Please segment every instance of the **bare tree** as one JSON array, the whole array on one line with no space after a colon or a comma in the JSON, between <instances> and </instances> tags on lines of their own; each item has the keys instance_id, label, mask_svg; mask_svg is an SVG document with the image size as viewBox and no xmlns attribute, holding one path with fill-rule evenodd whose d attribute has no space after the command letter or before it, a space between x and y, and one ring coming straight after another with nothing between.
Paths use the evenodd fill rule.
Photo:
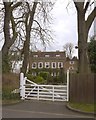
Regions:
<instances>
[{"instance_id":1,"label":"bare tree","mask_svg":"<svg viewBox=\"0 0 96 120\"><path fill-rule=\"evenodd\" d=\"M17 37L17 33L15 28L16 26L15 22L13 18L13 13L12 13L14 9L18 7L21 3L22 2L19 2L13 5L13 2L3 2L4 6L4 40L5 38L4 44L2 48L2 57L3 67L2 67L4 71L7 71L7 67L9 72L8 57L8 52L12 44L13 44ZM11 31L10 29L11 27Z\"/></svg>"},{"instance_id":2,"label":"bare tree","mask_svg":"<svg viewBox=\"0 0 96 120\"><path fill-rule=\"evenodd\" d=\"M68 58L72 59L72 57L74 50L74 45L71 43L67 43L63 46L65 53L66 51L66 57L70 57Z\"/></svg>"},{"instance_id":3,"label":"bare tree","mask_svg":"<svg viewBox=\"0 0 96 120\"><path fill-rule=\"evenodd\" d=\"M26 73L26 69L28 64L29 51L30 45L30 39L34 34L31 33L35 33L35 40L39 36L41 40L42 38L42 43L45 44L45 34L50 36L50 39L51 37L50 33L49 35L49 31L46 27L46 25L42 26L42 20L43 18L45 23L46 19L48 21L47 13L46 10L48 6L49 2L45 7L45 2L39 2L39 5L37 10L36 10L38 2L8 2L3 2L4 6L3 11L4 9L4 36L5 40L4 44L2 48L3 58L3 60L5 67L8 63L8 59L7 61L8 55L9 50L15 50L15 49L20 51L23 55L23 60L22 72ZM42 16L39 14L42 13ZM35 14L35 18L34 20L34 16Z\"/></svg>"},{"instance_id":4,"label":"bare tree","mask_svg":"<svg viewBox=\"0 0 96 120\"><path fill-rule=\"evenodd\" d=\"M29 5L27 2L28 8L28 12L26 14L25 24L26 34L26 39L24 43L23 50L24 56L23 65L21 71L25 74L27 69L29 54L29 50L30 38L31 28L33 23L34 17L36 10L37 4L39 3L35 2L34 3L32 9L33 10L30 10Z\"/></svg>"},{"instance_id":5,"label":"bare tree","mask_svg":"<svg viewBox=\"0 0 96 120\"><path fill-rule=\"evenodd\" d=\"M82 73L89 73L90 71L89 63L88 54L87 42L88 36L89 31L92 24L95 18L96 14L96 6L94 6L94 8L90 14L88 16L86 20L85 17L85 16L88 9L90 5L90 4L94 4L90 2L92 1L90 0L83 0L81 3L80 1L78 2L77 0L73 0L75 6L77 11L77 15L78 27L78 53L79 57L78 55L79 59L79 72Z\"/></svg>"},{"instance_id":6,"label":"bare tree","mask_svg":"<svg viewBox=\"0 0 96 120\"><path fill-rule=\"evenodd\" d=\"M39 2L39 3L35 2L33 3L33 6L31 10L29 3L27 2L28 9L26 14L26 18L25 18L25 31L26 31L26 39L24 43L24 46L23 46L24 60L23 60L23 65L21 70L25 74L27 70L27 66L28 66L28 58L29 58L29 48L30 48L30 36L34 34L31 34L33 31L36 31L34 32L36 37L35 39L38 39L39 36L40 40L42 40L42 43L45 44L45 41L47 41L47 39L45 39L45 36L47 36L47 37L50 36L51 39L51 37L50 34L48 34L49 32L48 29L45 26L46 24L44 24L46 21L46 19L49 20L47 15L48 15L48 11L47 12L45 8L46 8L50 6L46 6L51 3L47 3L46 4L42 2ZM43 25L43 27L42 27L42 19L44 19L44 21L43 21L44 23L43 23L44 25ZM40 15L40 12L41 12L41 15ZM38 16L41 16L38 18ZM45 27L44 29L43 27ZM39 5L37 6L37 5ZM42 15L44 15L42 16ZM47 34L45 35L45 34ZM36 35L37 35L37 36Z\"/></svg>"}]
</instances>

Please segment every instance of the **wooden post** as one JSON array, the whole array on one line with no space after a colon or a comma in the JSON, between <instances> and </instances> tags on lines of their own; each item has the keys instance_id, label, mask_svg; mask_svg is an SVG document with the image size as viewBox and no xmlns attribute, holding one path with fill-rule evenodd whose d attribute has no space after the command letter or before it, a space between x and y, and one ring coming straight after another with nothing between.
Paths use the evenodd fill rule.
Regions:
<instances>
[{"instance_id":1,"label":"wooden post","mask_svg":"<svg viewBox=\"0 0 96 120\"><path fill-rule=\"evenodd\" d=\"M69 70L67 70L67 101L69 101Z\"/></svg>"}]
</instances>

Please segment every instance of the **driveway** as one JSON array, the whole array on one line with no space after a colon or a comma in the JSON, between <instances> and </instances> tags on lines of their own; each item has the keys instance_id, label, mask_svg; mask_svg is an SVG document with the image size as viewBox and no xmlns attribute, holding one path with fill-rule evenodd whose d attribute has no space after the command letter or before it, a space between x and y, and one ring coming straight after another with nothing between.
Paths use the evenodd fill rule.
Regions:
<instances>
[{"instance_id":1,"label":"driveway","mask_svg":"<svg viewBox=\"0 0 96 120\"><path fill-rule=\"evenodd\" d=\"M26 100L20 103L8 106L3 106L2 109L2 117L5 118L93 118L94 116L82 114L77 112L73 112L73 111L67 109L66 106L66 102L58 102L44 101L30 100Z\"/></svg>"}]
</instances>

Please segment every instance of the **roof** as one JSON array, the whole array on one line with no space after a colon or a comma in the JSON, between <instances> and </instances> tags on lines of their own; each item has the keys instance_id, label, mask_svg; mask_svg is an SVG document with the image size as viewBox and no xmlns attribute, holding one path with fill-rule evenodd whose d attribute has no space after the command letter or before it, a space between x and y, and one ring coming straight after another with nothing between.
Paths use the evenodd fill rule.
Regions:
<instances>
[{"instance_id":1,"label":"roof","mask_svg":"<svg viewBox=\"0 0 96 120\"><path fill-rule=\"evenodd\" d=\"M66 60L69 61L78 61L78 59L75 55L71 60L69 57L66 57Z\"/></svg>"},{"instance_id":2,"label":"roof","mask_svg":"<svg viewBox=\"0 0 96 120\"><path fill-rule=\"evenodd\" d=\"M57 57L61 56L59 57L65 57L66 56L64 51L54 51L46 52L39 51L35 52L31 52L31 56L34 57L34 55L38 55L38 57L44 57L49 55L49 57L54 57L59 56Z\"/></svg>"}]
</instances>

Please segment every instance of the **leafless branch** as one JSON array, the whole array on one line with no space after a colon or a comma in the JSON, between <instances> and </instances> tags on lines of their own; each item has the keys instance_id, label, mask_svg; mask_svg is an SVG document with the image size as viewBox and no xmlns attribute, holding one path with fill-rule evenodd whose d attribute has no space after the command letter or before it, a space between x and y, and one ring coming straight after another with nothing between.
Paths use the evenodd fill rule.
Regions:
<instances>
[{"instance_id":1,"label":"leafless branch","mask_svg":"<svg viewBox=\"0 0 96 120\"><path fill-rule=\"evenodd\" d=\"M85 14L89 6L90 2L90 0L88 0L85 6L84 10L84 14Z\"/></svg>"},{"instance_id":2,"label":"leafless branch","mask_svg":"<svg viewBox=\"0 0 96 120\"><path fill-rule=\"evenodd\" d=\"M86 21L86 24L87 28L86 28L88 32L96 16L96 6L94 9L88 17Z\"/></svg>"},{"instance_id":3,"label":"leafless branch","mask_svg":"<svg viewBox=\"0 0 96 120\"><path fill-rule=\"evenodd\" d=\"M14 9L21 5L22 3L23 2L18 2L12 6L11 9L13 12L13 8Z\"/></svg>"}]
</instances>

